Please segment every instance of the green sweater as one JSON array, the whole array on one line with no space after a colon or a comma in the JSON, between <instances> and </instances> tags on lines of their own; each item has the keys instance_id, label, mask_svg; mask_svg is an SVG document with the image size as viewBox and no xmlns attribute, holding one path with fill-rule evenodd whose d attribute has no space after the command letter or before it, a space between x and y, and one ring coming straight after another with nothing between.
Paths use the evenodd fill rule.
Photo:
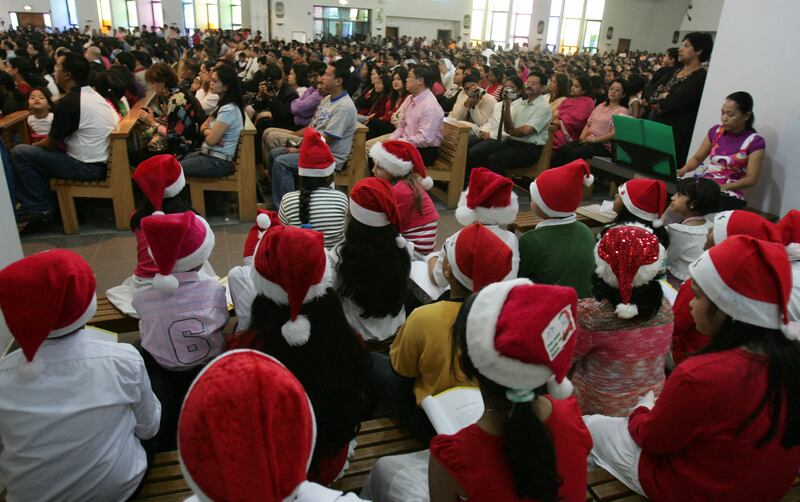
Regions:
<instances>
[{"instance_id":1,"label":"green sweater","mask_svg":"<svg viewBox=\"0 0 800 502\"><path fill-rule=\"evenodd\" d=\"M524 277L538 283L568 286L575 288L579 298L592 297L592 283L591 278L595 268L594 251L596 240L591 231L584 223L578 221L567 224L541 227L527 232L519 239L520 262L519 277Z\"/></svg>"}]
</instances>

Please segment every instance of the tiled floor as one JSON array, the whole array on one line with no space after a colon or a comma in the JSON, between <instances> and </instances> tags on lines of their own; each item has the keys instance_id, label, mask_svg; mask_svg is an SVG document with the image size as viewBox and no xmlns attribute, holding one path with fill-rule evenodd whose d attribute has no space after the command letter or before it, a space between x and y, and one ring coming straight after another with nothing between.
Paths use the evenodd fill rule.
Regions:
<instances>
[{"instance_id":1,"label":"tiled floor","mask_svg":"<svg viewBox=\"0 0 800 502\"><path fill-rule=\"evenodd\" d=\"M46 249L61 248L71 249L85 258L96 273L98 294L104 296L107 289L119 284L132 274L136 265L136 241L132 233L116 231L113 225L113 219L102 207L94 209L100 214L82 215L86 221L81 221L81 235L66 236L61 233L60 227L55 226L45 233L22 234L22 250L26 256ZM216 242L214 250L209 260L216 273L221 276L225 276L230 268L241 263L244 242L253 223L239 223L238 220L219 216L210 216L209 221L215 233ZM439 224L438 244L461 228L454 216L454 211L445 209L437 200L436 204L441 216ZM528 203L521 200L520 204L523 208Z\"/></svg>"}]
</instances>

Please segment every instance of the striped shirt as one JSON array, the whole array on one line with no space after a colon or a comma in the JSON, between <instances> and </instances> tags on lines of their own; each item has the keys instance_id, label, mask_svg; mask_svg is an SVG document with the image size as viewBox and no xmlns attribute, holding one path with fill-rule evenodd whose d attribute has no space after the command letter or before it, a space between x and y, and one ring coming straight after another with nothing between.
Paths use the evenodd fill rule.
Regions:
<instances>
[{"instance_id":1,"label":"striped shirt","mask_svg":"<svg viewBox=\"0 0 800 502\"><path fill-rule=\"evenodd\" d=\"M312 230L320 231L325 236L325 248L331 248L344 239L345 224L348 211L348 197L344 193L332 188L317 188L311 194L309 205L309 221ZM284 225L301 227L300 212L300 191L288 192L282 199L279 210L279 218Z\"/></svg>"},{"instance_id":2,"label":"striped shirt","mask_svg":"<svg viewBox=\"0 0 800 502\"><path fill-rule=\"evenodd\" d=\"M627 108L619 105L607 105L603 103L597 106L592 112L589 117L586 125L587 129L587 139L592 140L596 138L601 137L614 132L614 127L612 117L614 115L629 115Z\"/></svg>"},{"instance_id":3,"label":"striped shirt","mask_svg":"<svg viewBox=\"0 0 800 502\"><path fill-rule=\"evenodd\" d=\"M433 222L409 229L403 232L402 233L403 237L414 244L414 252L424 256L434 251L437 234L437 221L433 221Z\"/></svg>"}]
</instances>

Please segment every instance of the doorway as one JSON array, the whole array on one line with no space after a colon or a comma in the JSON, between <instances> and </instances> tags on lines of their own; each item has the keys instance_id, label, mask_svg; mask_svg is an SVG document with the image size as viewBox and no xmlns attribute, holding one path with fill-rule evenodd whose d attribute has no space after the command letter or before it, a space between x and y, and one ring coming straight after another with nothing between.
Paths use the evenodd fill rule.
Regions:
<instances>
[{"instance_id":1,"label":"doorway","mask_svg":"<svg viewBox=\"0 0 800 502\"><path fill-rule=\"evenodd\" d=\"M438 30L437 31L437 39L445 45L449 44L449 43L452 38L452 30L448 30L440 29Z\"/></svg>"},{"instance_id":2,"label":"doorway","mask_svg":"<svg viewBox=\"0 0 800 502\"><path fill-rule=\"evenodd\" d=\"M630 51L631 39L621 38L618 41L618 45L617 52L620 53L626 53L626 54Z\"/></svg>"},{"instance_id":3,"label":"doorway","mask_svg":"<svg viewBox=\"0 0 800 502\"><path fill-rule=\"evenodd\" d=\"M46 26L44 17L44 13L20 12L16 12L17 17L18 21L20 27L32 27L44 29Z\"/></svg>"},{"instance_id":4,"label":"doorway","mask_svg":"<svg viewBox=\"0 0 800 502\"><path fill-rule=\"evenodd\" d=\"M399 31L398 27L391 27L387 26L385 29L385 38L390 39L398 40L399 38Z\"/></svg>"}]
</instances>

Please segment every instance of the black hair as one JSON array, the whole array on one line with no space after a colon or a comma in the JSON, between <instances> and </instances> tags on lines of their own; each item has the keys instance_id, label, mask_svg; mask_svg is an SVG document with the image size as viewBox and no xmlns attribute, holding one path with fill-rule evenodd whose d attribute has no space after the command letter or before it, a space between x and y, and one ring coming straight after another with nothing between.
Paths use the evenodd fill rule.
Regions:
<instances>
[{"instance_id":1,"label":"black hair","mask_svg":"<svg viewBox=\"0 0 800 502\"><path fill-rule=\"evenodd\" d=\"M675 64L678 64L679 59L679 49L676 47L672 47L666 50L666 52L667 56L671 58Z\"/></svg>"},{"instance_id":2,"label":"black hair","mask_svg":"<svg viewBox=\"0 0 800 502\"><path fill-rule=\"evenodd\" d=\"M47 87L47 82L41 75L34 73L33 65L27 57L18 56L9 60L8 64L13 68L19 72L25 82L26 82L32 87Z\"/></svg>"},{"instance_id":3,"label":"black hair","mask_svg":"<svg viewBox=\"0 0 800 502\"><path fill-rule=\"evenodd\" d=\"M623 96L620 100L620 105L627 108L629 104L629 99L630 95L628 85L626 81L620 78L616 78L609 83L609 89L614 83L618 83L622 86L623 92ZM605 102L606 106L610 104L610 98L606 97Z\"/></svg>"},{"instance_id":4,"label":"black hair","mask_svg":"<svg viewBox=\"0 0 800 502\"><path fill-rule=\"evenodd\" d=\"M668 232L664 226L657 227L653 227L653 222L641 218L631 213L627 207L623 204L621 208L613 222L602 229L601 236L611 227L632 223L637 223L646 227L654 233L663 247L667 249L669 246L670 241Z\"/></svg>"},{"instance_id":5,"label":"black hair","mask_svg":"<svg viewBox=\"0 0 800 502\"><path fill-rule=\"evenodd\" d=\"M754 104L752 96L747 92L743 91L737 91L727 96L726 99L736 103L738 110L743 114L751 113L750 117L746 120L746 128L751 129L753 128L754 121L753 106Z\"/></svg>"},{"instance_id":6,"label":"black hair","mask_svg":"<svg viewBox=\"0 0 800 502\"><path fill-rule=\"evenodd\" d=\"M478 84L479 82L477 78L472 75L467 75L463 77L462 82L462 87L463 87L468 83L473 83Z\"/></svg>"},{"instance_id":7,"label":"black hair","mask_svg":"<svg viewBox=\"0 0 800 502\"><path fill-rule=\"evenodd\" d=\"M289 306L277 304L263 295L259 295L253 300L251 329L256 333L254 348L274 357L287 367L302 384L313 407L317 429L317 438L312 459L312 470L326 458L336 454L355 436L361 420L363 397L370 368L370 359L363 344L346 320L339 297L330 287L325 295L302 305L300 313L309 319L311 332L308 342L300 346L290 346L281 333L282 325L290 319Z\"/></svg>"},{"instance_id":8,"label":"black hair","mask_svg":"<svg viewBox=\"0 0 800 502\"><path fill-rule=\"evenodd\" d=\"M299 87L308 87L310 84L308 75L309 73L309 65L303 64L298 64L291 67L295 74L296 85Z\"/></svg>"},{"instance_id":9,"label":"black hair","mask_svg":"<svg viewBox=\"0 0 800 502\"><path fill-rule=\"evenodd\" d=\"M566 75L561 73L553 74L556 84L556 95L550 97L552 98L569 97L570 91L570 80Z\"/></svg>"},{"instance_id":10,"label":"black hair","mask_svg":"<svg viewBox=\"0 0 800 502\"><path fill-rule=\"evenodd\" d=\"M325 73L327 66L326 64L320 61L313 61L309 63L309 74L315 74L319 76Z\"/></svg>"},{"instance_id":11,"label":"black hair","mask_svg":"<svg viewBox=\"0 0 800 502\"><path fill-rule=\"evenodd\" d=\"M391 78L390 85L391 87L391 81L393 81L395 76L399 76L402 84L399 91L396 90L392 87L391 97L393 108L400 105L397 101L404 99L407 94L407 91L405 86L405 82L408 75L408 70L401 66L395 69L392 73Z\"/></svg>"},{"instance_id":12,"label":"black hair","mask_svg":"<svg viewBox=\"0 0 800 502\"><path fill-rule=\"evenodd\" d=\"M529 71L528 77L529 79L532 75L538 77L540 81L540 85L545 86L547 85L548 80L546 75L542 72L537 69L534 69Z\"/></svg>"},{"instance_id":13,"label":"black hair","mask_svg":"<svg viewBox=\"0 0 800 502\"><path fill-rule=\"evenodd\" d=\"M557 502L558 492L562 483L557 470L555 445L549 429L535 413L531 403L512 403L504 425L503 443L505 456L511 471L511 476L519 498L524 499L535 499L544 502ZM453 325L453 338L451 360L458 361L465 376L469 379L478 381L482 392L501 398L505 398L507 388L480 374L471 361L466 338L467 320L477 294L472 294L464 301ZM536 395L544 394L544 388L536 389Z\"/></svg>"},{"instance_id":14,"label":"black hair","mask_svg":"<svg viewBox=\"0 0 800 502\"><path fill-rule=\"evenodd\" d=\"M646 84L646 80L640 75L636 74L632 74L628 79L627 83L628 85L628 91L631 96L638 94L639 92L643 90Z\"/></svg>"},{"instance_id":15,"label":"black hair","mask_svg":"<svg viewBox=\"0 0 800 502\"><path fill-rule=\"evenodd\" d=\"M275 64L271 64L267 66L267 67L264 73L264 77L269 80L275 81L283 79L284 74L280 67Z\"/></svg>"},{"instance_id":16,"label":"black hair","mask_svg":"<svg viewBox=\"0 0 800 502\"><path fill-rule=\"evenodd\" d=\"M432 63L429 65L425 66L430 70L431 74L431 87L434 83L438 83L443 86L442 78L441 80L441 75L438 70L438 63ZM416 67L418 68L424 66L420 65ZM416 76L416 71L415 74Z\"/></svg>"},{"instance_id":17,"label":"black hair","mask_svg":"<svg viewBox=\"0 0 800 502\"><path fill-rule=\"evenodd\" d=\"M581 88L584 92L584 96L593 97L593 88L589 77L585 74L580 74L573 77L573 80L576 80Z\"/></svg>"},{"instance_id":18,"label":"black hair","mask_svg":"<svg viewBox=\"0 0 800 502\"><path fill-rule=\"evenodd\" d=\"M663 299L663 291L658 279L657 277L642 286L634 287L632 290L630 303L636 305L639 313L632 320L636 320L645 321L650 319L658 312L661 307ZM595 273L592 274L592 281L594 298L599 301L606 299L613 307L622 301L620 297L618 288L609 285Z\"/></svg>"},{"instance_id":19,"label":"black hair","mask_svg":"<svg viewBox=\"0 0 800 502\"><path fill-rule=\"evenodd\" d=\"M330 186L332 179L332 175L325 177L298 176L299 194L299 216L301 224L310 224L310 209L311 195L316 189Z\"/></svg>"},{"instance_id":20,"label":"black hair","mask_svg":"<svg viewBox=\"0 0 800 502\"><path fill-rule=\"evenodd\" d=\"M288 74L291 69L292 69L293 65L293 58L289 56L282 56L280 59L281 63L283 66L283 70L285 74Z\"/></svg>"},{"instance_id":21,"label":"black hair","mask_svg":"<svg viewBox=\"0 0 800 502\"><path fill-rule=\"evenodd\" d=\"M515 75L511 76L510 76L505 79L507 81L511 81L518 91L519 90L523 90L524 88L524 84L522 80L519 76Z\"/></svg>"},{"instance_id":22,"label":"black hair","mask_svg":"<svg viewBox=\"0 0 800 502\"><path fill-rule=\"evenodd\" d=\"M403 307L406 287L410 271L410 258L405 248L398 248L395 241L397 230L390 224L383 227L370 227L350 217L345 233L345 240L338 252L340 256L337 271L340 282L338 292L341 296L350 298L363 312L362 317L381 317L397 315Z\"/></svg>"},{"instance_id":23,"label":"black hair","mask_svg":"<svg viewBox=\"0 0 800 502\"><path fill-rule=\"evenodd\" d=\"M678 180L676 192L689 197L689 209L703 215L719 211L721 190L719 184L712 180L703 178L686 178Z\"/></svg>"},{"instance_id":24,"label":"black hair","mask_svg":"<svg viewBox=\"0 0 800 502\"><path fill-rule=\"evenodd\" d=\"M148 53L144 51L139 50L137 51L133 51L133 55L136 61L146 68L149 68L153 64L152 57Z\"/></svg>"},{"instance_id":25,"label":"black hair","mask_svg":"<svg viewBox=\"0 0 800 502\"><path fill-rule=\"evenodd\" d=\"M698 353L707 354L722 352L740 347L747 347L756 352L763 353L768 360L767 369L767 389L758 405L741 425L737 432L741 433L756 420L765 407L769 406L770 426L756 444L757 449L762 447L780 435L780 444L787 449L800 445L800 343L787 339L780 330L764 328L736 321L729 315L719 332L712 336L707 346ZM786 408L786 425L783 431L778 430L785 400Z\"/></svg>"},{"instance_id":26,"label":"black hair","mask_svg":"<svg viewBox=\"0 0 800 502\"><path fill-rule=\"evenodd\" d=\"M709 33L705 32L691 32L684 36L683 41L688 41L695 51L699 53L697 58L702 62L706 62L710 59L713 48L713 39Z\"/></svg>"},{"instance_id":27,"label":"black hair","mask_svg":"<svg viewBox=\"0 0 800 502\"><path fill-rule=\"evenodd\" d=\"M429 67L422 65L418 65L409 70L409 73L413 72L416 79L420 79L423 81L425 88L430 89L434 82L433 78L433 74Z\"/></svg>"},{"instance_id":28,"label":"black hair","mask_svg":"<svg viewBox=\"0 0 800 502\"><path fill-rule=\"evenodd\" d=\"M229 103L233 104L238 108L244 120L244 110L243 99L241 90L239 80L234 70L227 65L221 65L213 71L217 73L217 76L221 83L226 86L227 90L221 95L218 105L213 114L215 119L219 111L223 106Z\"/></svg>"},{"instance_id":29,"label":"black hair","mask_svg":"<svg viewBox=\"0 0 800 502\"><path fill-rule=\"evenodd\" d=\"M84 86L88 84L90 69L89 63L83 56L73 52L70 52L63 55L61 65L63 72L67 72L70 73L72 80L79 86Z\"/></svg>"},{"instance_id":30,"label":"black hair","mask_svg":"<svg viewBox=\"0 0 800 502\"><path fill-rule=\"evenodd\" d=\"M194 210L189 202L189 190L187 185L175 197L165 197L162 202L162 211L166 214L182 213L187 211L191 211L199 214ZM142 196L136 210L131 217L130 222L131 230L134 231L140 228L141 220L146 217L152 215L155 209L147 197ZM138 185L134 183L138 191Z\"/></svg>"},{"instance_id":31,"label":"black hair","mask_svg":"<svg viewBox=\"0 0 800 502\"><path fill-rule=\"evenodd\" d=\"M396 51L390 51L392 52L388 53L387 58L390 57L399 63L400 61L400 54Z\"/></svg>"},{"instance_id":32,"label":"black hair","mask_svg":"<svg viewBox=\"0 0 800 502\"><path fill-rule=\"evenodd\" d=\"M504 73L503 68L499 66L496 66L491 68L490 72L495 78L498 82L502 81L502 80Z\"/></svg>"},{"instance_id":33,"label":"black hair","mask_svg":"<svg viewBox=\"0 0 800 502\"><path fill-rule=\"evenodd\" d=\"M183 69L188 69L192 74L196 76L199 72L199 64L196 60L190 59L183 59Z\"/></svg>"},{"instance_id":34,"label":"black hair","mask_svg":"<svg viewBox=\"0 0 800 502\"><path fill-rule=\"evenodd\" d=\"M350 69L350 64L345 61L340 59L340 60L333 62L328 65L334 68L334 78L338 78L342 80L342 89L348 90L351 86L353 77L352 73Z\"/></svg>"},{"instance_id":35,"label":"black hair","mask_svg":"<svg viewBox=\"0 0 800 502\"><path fill-rule=\"evenodd\" d=\"M130 72L134 72L136 64L136 59L134 55L129 52L122 52L117 55L115 59L122 65L127 67Z\"/></svg>"},{"instance_id":36,"label":"black hair","mask_svg":"<svg viewBox=\"0 0 800 502\"><path fill-rule=\"evenodd\" d=\"M47 87L36 87L32 88L28 97L30 98L30 94L31 94L35 91L39 91L44 95L49 107L51 113L54 109L54 102L52 101L52 97L50 91Z\"/></svg>"}]
</instances>

